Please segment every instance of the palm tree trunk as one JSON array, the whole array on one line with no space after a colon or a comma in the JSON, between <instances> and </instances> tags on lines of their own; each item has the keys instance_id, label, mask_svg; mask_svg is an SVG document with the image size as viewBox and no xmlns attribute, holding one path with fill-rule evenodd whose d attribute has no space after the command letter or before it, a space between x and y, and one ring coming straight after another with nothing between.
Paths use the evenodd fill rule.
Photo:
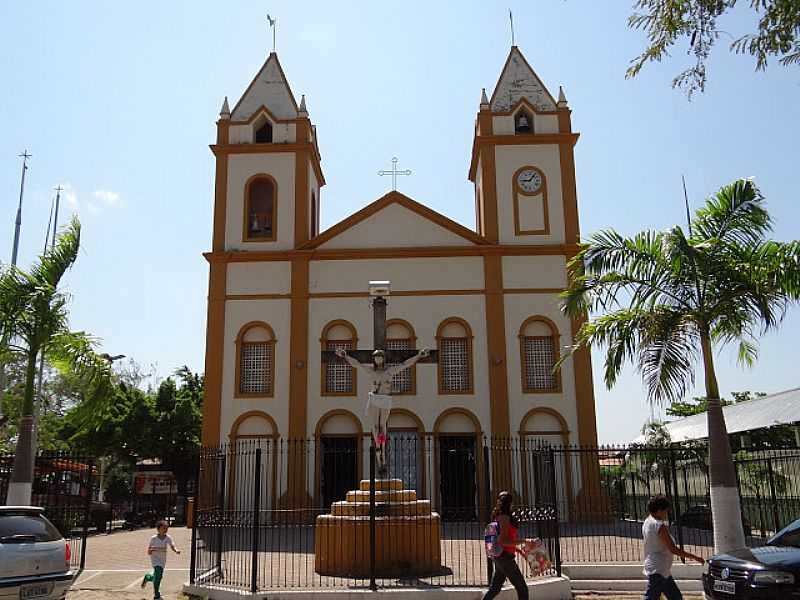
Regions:
<instances>
[{"instance_id":1,"label":"palm tree trunk","mask_svg":"<svg viewBox=\"0 0 800 600\"><path fill-rule=\"evenodd\" d=\"M716 553L725 552L746 546L741 518L741 508L736 475L729 439L721 404L719 390L714 367L712 347L709 333L704 330L701 334L701 340L705 377L706 395L708 403L707 419L708 427L710 483L710 498L713 524L714 548Z\"/></svg>"},{"instance_id":2,"label":"palm tree trunk","mask_svg":"<svg viewBox=\"0 0 800 600\"><path fill-rule=\"evenodd\" d=\"M7 495L6 504L10 506L23 506L30 505L34 472L34 442L34 422L33 411L38 350L33 347L28 353L28 362L26 368L26 379L24 399L19 426L13 470L9 484Z\"/></svg>"}]
</instances>

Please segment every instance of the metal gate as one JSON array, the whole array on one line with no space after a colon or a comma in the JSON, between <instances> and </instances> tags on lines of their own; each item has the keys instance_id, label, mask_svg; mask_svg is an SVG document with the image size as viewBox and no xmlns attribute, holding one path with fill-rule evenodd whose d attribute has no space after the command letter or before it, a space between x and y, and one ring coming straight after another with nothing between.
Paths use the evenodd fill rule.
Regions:
<instances>
[{"instance_id":1,"label":"metal gate","mask_svg":"<svg viewBox=\"0 0 800 600\"><path fill-rule=\"evenodd\" d=\"M70 562L73 570L84 569L86 556L86 539L92 525L93 503L96 493L97 472L94 458L63 453L42 452L36 458L31 504L42 507L46 516L58 529L64 537L70 549ZM0 459L0 504L5 504L14 461L14 454L1 454ZM105 519L101 506L96 506L94 513L98 515L98 519Z\"/></svg>"}]
</instances>

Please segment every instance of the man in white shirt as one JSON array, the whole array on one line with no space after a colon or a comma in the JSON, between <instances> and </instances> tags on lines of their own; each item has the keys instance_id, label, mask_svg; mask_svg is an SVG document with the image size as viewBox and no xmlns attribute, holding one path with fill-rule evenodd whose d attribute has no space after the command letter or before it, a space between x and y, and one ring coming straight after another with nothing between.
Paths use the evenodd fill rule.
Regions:
<instances>
[{"instance_id":1,"label":"man in white shirt","mask_svg":"<svg viewBox=\"0 0 800 600\"><path fill-rule=\"evenodd\" d=\"M659 600L662 594L669 600L682 600L683 597L671 574L671 567L675 556L691 559L703 564L705 559L678 548L669 532L667 519L670 506L670 501L664 495L657 495L650 499L647 506L649 515L644 521L642 529L644 545L644 567L643 572L648 578L648 585L645 593L644 600Z\"/></svg>"}]
</instances>

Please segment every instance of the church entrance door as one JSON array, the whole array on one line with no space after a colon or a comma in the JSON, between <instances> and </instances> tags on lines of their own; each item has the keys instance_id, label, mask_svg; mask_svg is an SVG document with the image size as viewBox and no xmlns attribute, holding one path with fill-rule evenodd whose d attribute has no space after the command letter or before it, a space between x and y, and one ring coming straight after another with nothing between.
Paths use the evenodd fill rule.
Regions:
<instances>
[{"instance_id":1,"label":"church entrance door","mask_svg":"<svg viewBox=\"0 0 800 600\"><path fill-rule=\"evenodd\" d=\"M357 462L358 437L354 436L322 436L320 440L322 457L320 474L321 478L320 485L323 507L329 508L333 502L344 500L348 491L358 489Z\"/></svg>"},{"instance_id":2,"label":"church entrance door","mask_svg":"<svg viewBox=\"0 0 800 600\"><path fill-rule=\"evenodd\" d=\"M440 435L439 440L439 462L441 511L442 519L449 521L470 521L477 519L476 502L476 473L477 469L476 450L476 439L474 435Z\"/></svg>"}]
</instances>

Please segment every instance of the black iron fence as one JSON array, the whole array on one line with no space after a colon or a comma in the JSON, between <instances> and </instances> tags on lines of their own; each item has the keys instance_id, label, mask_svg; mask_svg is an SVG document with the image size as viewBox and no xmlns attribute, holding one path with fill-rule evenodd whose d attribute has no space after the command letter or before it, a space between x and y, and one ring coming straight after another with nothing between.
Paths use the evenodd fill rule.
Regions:
<instances>
[{"instance_id":1,"label":"black iron fence","mask_svg":"<svg viewBox=\"0 0 800 600\"><path fill-rule=\"evenodd\" d=\"M267 589L397 586L417 584L440 586L486 586L490 571L484 548L484 532L497 490L515 489L521 538L540 538L553 562L542 574L561 573L554 450L468 435L423 435L393 431L384 450L376 452L366 437L326 436L311 440L254 439L202 450L193 535L190 579L193 583L225 586L254 592ZM520 556L522 571L534 575ZM524 478L530 485L516 487Z\"/></svg>"},{"instance_id":2,"label":"black iron fence","mask_svg":"<svg viewBox=\"0 0 800 600\"><path fill-rule=\"evenodd\" d=\"M680 547L707 558L713 552L713 537L707 448L703 444L666 448L624 447L582 448L555 448L555 467L559 492L559 513L566 518L559 523L562 556L565 563L588 562L636 562L642 559L641 525L647 514L647 500L655 494L664 494L673 502L670 517L673 536ZM735 460L746 540L750 546L763 544L768 537L800 516L800 448L764 448L741 451L735 455Z\"/></svg>"},{"instance_id":3,"label":"black iron fence","mask_svg":"<svg viewBox=\"0 0 800 600\"><path fill-rule=\"evenodd\" d=\"M31 505L44 507L47 518L56 526L67 541L70 549L71 565L73 569L84 569L86 554L86 537L92 525L93 515L99 519L97 515L102 509L95 500L97 493L97 468L93 458L66 453L50 452L42 452L36 458ZM0 454L0 504L5 504L9 482L13 468L14 454Z\"/></svg>"},{"instance_id":4,"label":"black iron fence","mask_svg":"<svg viewBox=\"0 0 800 600\"><path fill-rule=\"evenodd\" d=\"M642 554L641 530L649 497L662 493L672 500L672 533L680 547L705 557L712 555L713 538L706 448L702 445L665 448L633 447L553 447L534 438L488 439L473 435L391 432L385 450L374 455L368 436L332 435L309 440L252 439L201 451L192 545L191 582L252 591L275 589L411 585L486 586L490 572L482 538L498 490L513 490L523 538L541 538L553 563L548 573L560 574L561 563L641 562ZM800 448L742 450L735 456L747 543L756 546L800 515ZM520 558L524 573L534 575Z\"/></svg>"}]
</instances>

